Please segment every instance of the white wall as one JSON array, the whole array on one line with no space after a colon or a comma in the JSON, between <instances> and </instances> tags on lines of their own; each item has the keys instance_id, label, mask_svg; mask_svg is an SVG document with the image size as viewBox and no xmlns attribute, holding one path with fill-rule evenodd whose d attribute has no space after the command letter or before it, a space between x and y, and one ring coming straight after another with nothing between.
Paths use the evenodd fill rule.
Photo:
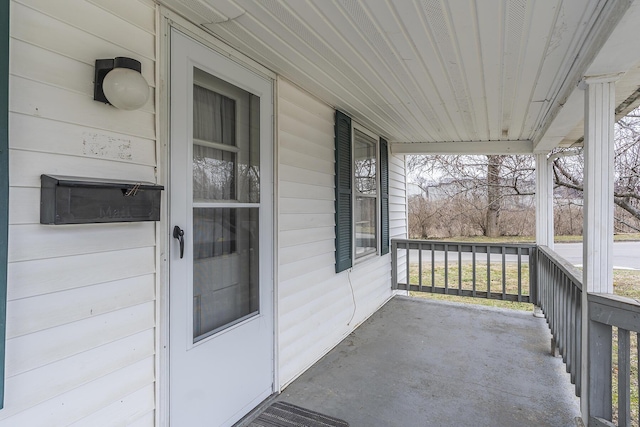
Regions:
<instances>
[{"instance_id":1,"label":"white wall","mask_svg":"<svg viewBox=\"0 0 640 427\"><path fill-rule=\"evenodd\" d=\"M11 2L10 74L10 204L5 406L0 412L0 426L107 425L154 425L155 309L155 223L135 223L55 226L39 225L40 173L156 182L156 152L154 99L139 111L127 112L93 101L94 59L127 56L141 60L144 78L154 87L156 6L149 0L16 0Z\"/></svg>"},{"instance_id":2,"label":"white wall","mask_svg":"<svg viewBox=\"0 0 640 427\"><path fill-rule=\"evenodd\" d=\"M285 386L334 346L392 296L390 277L390 255L380 256L355 264L352 270L336 274L334 261L334 110L281 78L278 82L278 225L278 280L277 291L279 319L279 376L281 386ZM392 237L406 238L406 192L404 174L404 159L390 156L390 232Z\"/></svg>"},{"instance_id":3,"label":"white wall","mask_svg":"<svg viewBox=\"0 0 640 427\"><path fill-rule=\"evenodd\" d=\"M156 7L152 0L11 0L10 115L10 204L5 406L0 412L0 426L103 425L154 425L155 415L156 227L156 223L132 223L53 226L39 224L40 174L53 174L156 182L157 158L154 96L142 110L126 112L92 101L94 59L128 55L141 61L145 79L155 88ZM282 385L291 381L341 340L391 296L390 254L355 264L351 272L334 273L334 110L285 81L278 81L278 230L279 378ZM406 194L403 158L390 157L390 236L406 237Z\"/></svg>"}]
</instances>

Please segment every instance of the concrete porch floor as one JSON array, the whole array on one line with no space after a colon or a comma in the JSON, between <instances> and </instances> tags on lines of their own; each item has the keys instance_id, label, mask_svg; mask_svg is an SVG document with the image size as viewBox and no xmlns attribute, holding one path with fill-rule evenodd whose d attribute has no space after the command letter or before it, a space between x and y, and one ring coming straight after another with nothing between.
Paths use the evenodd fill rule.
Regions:
<instances>
[{"instance_id":1,"label":"concrete porch floor","mask_svg":"<svg viewBox=\"0 0 640 427\"><path fill-rule=\"evenodd\" d=\"M277 399L345 420L353 427L396 426L400 427L447 426L545 426L556 427L575 426L574 418L579 416L579 404L561 359L550 356L550 334L545 320L524 312L396 296L328 354L285 389Z\"/></svg>"}]
</instances>

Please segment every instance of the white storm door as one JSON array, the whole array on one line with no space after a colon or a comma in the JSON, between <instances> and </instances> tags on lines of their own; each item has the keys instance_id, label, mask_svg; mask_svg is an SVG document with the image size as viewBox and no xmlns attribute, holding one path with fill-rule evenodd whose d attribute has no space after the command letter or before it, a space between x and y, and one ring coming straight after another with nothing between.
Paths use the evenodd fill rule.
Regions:
<instances>
[{"instance_id":1,"label":"white storm door","mask_svg":"<svg viewBox=\"0 0 640 427\"><path fill-rule=\"evenodd\" d=\"M172 426L230 426L273 392L274 364L273 278L272 173L273 106L272 81L256 74L174 30L171 34L170 137L170 303L170 418Z\"/></svg>"}]
</instances>

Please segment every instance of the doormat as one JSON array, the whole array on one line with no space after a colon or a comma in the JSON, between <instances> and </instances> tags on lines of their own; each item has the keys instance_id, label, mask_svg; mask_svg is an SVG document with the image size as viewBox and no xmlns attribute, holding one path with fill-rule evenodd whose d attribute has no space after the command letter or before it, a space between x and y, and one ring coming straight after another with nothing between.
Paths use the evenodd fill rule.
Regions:
<instances>
[{"instance_id":1,"label":"doormat","mask_svg":"<svg viewBox=\"0 0 640 427\"><path fill-rule=\"evenodd\" d=\"M262 412L248 427L349 427L348 423L342 420L324 415L307 409L284 402L275 402Z\"/></svg>"}]
</instances>

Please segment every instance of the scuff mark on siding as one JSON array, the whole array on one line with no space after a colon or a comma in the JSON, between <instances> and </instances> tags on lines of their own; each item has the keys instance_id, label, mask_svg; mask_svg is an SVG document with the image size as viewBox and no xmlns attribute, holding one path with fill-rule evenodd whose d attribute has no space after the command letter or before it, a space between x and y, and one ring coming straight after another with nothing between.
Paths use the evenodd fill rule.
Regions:
<instances>
[{"instance_id":1,"label":"scuff mark on siding","mask_svg":"<svg viewBox=\"0 0 640 427\"><path fill-rule=\"evenodd\" d=\"M96 133L84 132L83 135L83 154L97 157L132 161L131 144L131 140L129 139L115 137Z\"/></svg>"}]
</instances>

